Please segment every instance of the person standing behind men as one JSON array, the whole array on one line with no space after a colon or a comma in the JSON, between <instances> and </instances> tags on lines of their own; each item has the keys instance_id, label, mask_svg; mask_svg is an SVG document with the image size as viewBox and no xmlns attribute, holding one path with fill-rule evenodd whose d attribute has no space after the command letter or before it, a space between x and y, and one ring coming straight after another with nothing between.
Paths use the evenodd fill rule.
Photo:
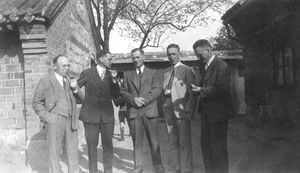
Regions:
<instances>
[{"instance_id":1,"label":"person standing behind men","mask_svg":"<svg viewBox=\"0 0 300 173\"><path fill-rule=\"evenodd\" d=\"M145 57L143 50L136 48L131 51L132 61L135 67L135 70L126 71L124 74L124 89L121 91L127 103L127 114L129 118L128 124L129 124L131 135L133 139L134 153L134 161L135 165L134 172L139 173L143 172L142 162L144 154L143 148L144 136L146 135L150 147L153 165L154 169L156 173L160 173L164 172L164 168L162 164L159 145L158 140L158 118L157 99L160 95L161 89L157 75L155 70L145 67L144 63Z\"/></svg>"},{"instance_id":2,"label":"person standing behind men","mask_svg":"<svg viewBox=\"0 0 300 173\"><path fill-rule=\"evenodd\" d=\"M55 72L41 79L37 85L34 93L32 105L35 112L43 122L47 124L47 140L49 155L49 173L58 173L62 172L59 162L62 149L63 140L65 140L68 162L68 173L79 173L78 152L78 124L76 99L78 101L83 98L83 94L76 85L76 80L70 78L68 75L70 68L70 63L67 57L63 55L58 55L53 59L53 63Z\"/></svg>"},{"instance_id":3,"label":"person standing behind men","mask_svg":"<svg viewBox=\"0 0 300 173\"><path fill-rule=\"evenodd\" d=\"M230 72L227 63L217 57L212 51L212 45L205 39L196 41L193 45L193 48L196 55L201 63L198 73L197 71L198 76L196 85L192 85L192 89L200 98L199 111L201 115L201 145L205 171L208 173L228 173L228 160L227 141L228 121L233 115L233 106L230 97Z\"/></svg>"},{"instance_id":4,"label":"person standing behind men","mask_svg":"<svg viewBox=\"0 0 300 173\"><path fill-rule=\"evenodd\" d=\"M194 97L189 85L194 82L194 75L192 69L180 62L180 47L176 44L170 44L167 48L167 54L170 64L172 65L169 69L164 75L163 90L164 99L163 106L163 111L166 121L169 136L170 148L172 155L173 162L175 166L175 171L173 172L179 173L183 172L186 173L192 171L192 156L191 133L191 121L193 117L195 109L195 95Z\"/></svg>"},{"instance_id":5,"label":"person standing behind men","mask_svg":"<svg viewBox=\"0 0 300 173\"><path fill-rule=\"evenodd\" d=\"M79 116L79 119L83 122L85 130L85 136L88 148L89 173L97 173L97 149L99 138L99 131L101 134L101 140L103 148L103 159L104 173L108 173L112 172L113 152L113 145L112 141L114 125L114 111L112 103L112 99L119 97L120 89L114 75L114 78L109 70L111 66L111 62L112 58L110 54L101 52L97 54L97 65L83 71L82 72L78 80L78 84L80 88L84 86L85 88L85 96Z\"/></svg>"}]
</instances>

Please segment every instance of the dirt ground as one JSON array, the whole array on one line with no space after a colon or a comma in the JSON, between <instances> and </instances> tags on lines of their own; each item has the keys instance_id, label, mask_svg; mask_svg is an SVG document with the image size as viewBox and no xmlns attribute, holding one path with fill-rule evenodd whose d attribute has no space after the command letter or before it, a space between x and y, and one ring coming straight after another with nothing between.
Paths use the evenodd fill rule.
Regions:
<instances>
[{"instance_id":1,"label":"dirt ground","mask_svg":"<svg viewBox=\"0 0 300 173\"><path fill-rule=\"evenodd\" d=\"M24 129L20 130L12 130L0 132L1 151L0 152L0 172L7 173L48 173L47 164L47 156L46 131L38 129L29 129L28 132L29 139L27 143L27 167L26 164L26 148L24 135L25 133ZM129 134L129 130L127 124L125 130L125 140L120 142L120 136L119 123L116 121L113 141L114 147L114 152L113 171L117 173L127 173L132 171L133 165L133 153L132 140ZM168 148L168 138L165 124L162 119L159 124L159 137L161 145L161 151L166 172L170 172L172 166L171 163ZM88 173L87 146L85 142L83 131L83 125L80 126L79 136L80 142L79 142L80 164L81 173ZM200 146L200 139L198 140L194 137L194 153L198 153L194 157L194 164L196 172L201 171L201 160L199 156L199 149L201 148L195 146ZM153 172L151 161L150 152L147 142L145 142L145 149L144 166L145 172ZM99 141L98 152L98 168L100 172L103 172L103 164L101 141ZM66 167L67 159L63 151L61 164L63 172L67 172L67 165ZM195 134L200 138L197 132Z\"/></svg>"}]
</instances>

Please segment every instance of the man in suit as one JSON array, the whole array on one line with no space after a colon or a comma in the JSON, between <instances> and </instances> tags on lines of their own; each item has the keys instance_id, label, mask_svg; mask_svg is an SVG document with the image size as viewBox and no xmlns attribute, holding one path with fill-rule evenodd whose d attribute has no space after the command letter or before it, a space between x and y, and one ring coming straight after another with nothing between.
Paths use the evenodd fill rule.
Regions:
<instances>
[{"instance_id":1,"label":"man in suit","mask_svg":"<svg viewBox=\"0 0 300 173\"><path fill-rule=\"evenodd\" d=\"M83 93L76 87L76 83L69 78L68 74L70 67L70 63L67 57L63 55L58 55L53 60L54 68L55 72L50 74L39 81L34 93L32 105L35 112L43 122L47 124L47 142L49 149L49 173L58 173L62 172L59 164L63 141L65 139L68 161L68 172L73 173L79 173L78 158L79 158L78 153L78 123L76 99L83 98Z\"/></svg>"},{"instance_id":2,"label":"man in suit","mask_svg":"<svg viewBox=\"0 0 300 173\"><path fill-rule=\"evenodd\" d=\"M228 173L228 160L227 141L228 119L233 116L233 106L230 97L230 72L227 63L217 57L212 51L212 45L206 40L199 40L194 43L193 48L196 55L201 63L199 68L197 81L196 85L192 85L192 89L200 98L199 110L201 115L201 145L205 170L208 173Z\"/></svg>"},{"instance_id":3,"label":"man in suit","mask_svg":"<svg viewBox=\"0 0 300 173\"><path fill-rule=\"evenodd\" d=\"M103 148L103 159L104 173L108 173L112 172L113 154L113 145L112 141L114 125L114 111L112 103L112 99L117 98L120 92L120 89L114 76L113 78L110 71L112 56L108 53L101 53L103 52L97 54L97 65L83 71L82 72L78 80L78 84L80 88L84 86L85 88L85 96L79 116L79 119L83 122L85 130L85 136L88 148L89 172L92 173L97 173L97 149L99 137L99 131L101 134L101 140Z\"/></svg>"},{"instance_id":4,"label":"man in suit","mask_svg":"<svg viewBox=\"0 0 300 173\"><path fill-rule=\"evenodd\" d=\"M163 90L164 99L163 106L163 111L165 118L167 126L169 137L170 147L170 151L172 154L172 159L175 166L174 172L179 173L187 173L192 171L192 156L191 133L191 120L193 116L195 109L195 97L192 92L190 84L194 83L194 75L192 69L180 62L180 47L176 44L170 44L167 48L167 55L171 66L168 70L164 75Z\"/></svg>"},{"instance_id":5,"label":"man in suit","mask_svg":"<svg viewBox=\"0 0 300 173\"><path fill-rule=\"evenodd\" d=\"M158 118L157 99L160 95L161 89L157 75L155 70L145 67L144 63L145 57L143 50L136 48L131 51L132 61L136 69L128 71L124 73L124 88L122 91L123 96L127 103L127 115L130 119L128 121L132 138L134 142L134 159L135 165L134 172L139 173L143 172L142 162L144 154L143 147L144 149L144 136L146 135L150 147L152 158L153 166L156 173L164 172L164 170L161 159L159 143L158 142Z\"/></svg>"}]
</instances>

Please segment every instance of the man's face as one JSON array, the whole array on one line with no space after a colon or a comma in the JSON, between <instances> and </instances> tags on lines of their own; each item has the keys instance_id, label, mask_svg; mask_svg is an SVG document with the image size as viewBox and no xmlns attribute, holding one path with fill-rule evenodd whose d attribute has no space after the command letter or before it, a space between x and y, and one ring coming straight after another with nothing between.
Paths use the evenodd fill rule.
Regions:
<instances>
[{"instance_id":1,"label":"man's face","mask_svg":"<svg viewBox=\"0 0 300 173\"><path fill-rule=\"evenodd\" d=\"M111 54L106 54L106 55L100 58L99 58L98 62L99 60L100 64L101 64L105 67L108 68L112 67L111 66L112 57Z\"/></svg>"},{"instance_id":2,"label":"man's face","mask_svg":"<svg viewBox=\"0 0 300 173\"><path fill-rule=\"evenodd\" d=\"M64 56L60 56L62 57L59 57L56 63L55 65L54 63L54 68L56 73L64 77L67 75L68 75L70 68L70 62L68 58Z\"/></svg>"},{"instance_id":3,"label":"man's face","mask_svg":"<svg viewBox=\"0 0 300 173\"><path fill-rule=\"evenodd\" d=\"M210 48L208 47L201 47L199 46L194 49L194 50L196 57L197 55L198 60L202 61L200 62L206 64L212 56L212 53Z\"/></svg>"},{"instance_id":4,"label":"man's face","mask_svg":"<svg viewBox=\"0 0 300 173\"><path fill-rule=\"evenodd\" d=\"M135 67L139 67L143 66L145 58L145 57L140 51L136 51L131 54L132 60L133 63Z\"/></svg>"},{"instance_id":5,"label":"man's face","mask_svg":"<svg viewBox=\"0 0 300 173\"><path fill-rule=\"evenodd\" d=\"M170 63L173 65L177 64L180 60L180 56L179 58L180 55L179 50L176 48L172 47L167 50L167 55Z\"/></svg>"}]
</instances>

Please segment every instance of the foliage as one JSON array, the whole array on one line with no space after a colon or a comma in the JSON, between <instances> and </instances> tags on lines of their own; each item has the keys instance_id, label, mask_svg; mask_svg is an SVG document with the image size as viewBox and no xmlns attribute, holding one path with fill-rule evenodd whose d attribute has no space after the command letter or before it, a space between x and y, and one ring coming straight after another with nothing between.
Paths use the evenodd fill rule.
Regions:
<instances>
[{"instance_id":1,"label":"foliage","mask_svg":"<svg viewBox=\"0 0 300 173\"><path fill-rule=\"evenodd\" d=\"M89 17L93 34L98 53L102 48L103 51L108 52L109 52L109 43L110 33L113 28L118 17L131 1L132 0L85 0L90 15Z\"/></svg>"},{"instance_id":2,"label":"foliage","mask_svg":"<svg viewBox=\"0 0 300 173\"><path fill-rule=\"evenodd\" d=\"M231 0L133 0L120 14L120 19L122 19L123 24L122 29L123 33L135 41L140 41L140 48L151 47L158 47L161 42L165 39L165 36L175 31L185 31L187 28L201 25L205 25L211 17L208 14L210 10L212 10L220 13L222 8L227 5L231 5Z\"/></svg>"},{"instance_id":3,"label":"foliage","mask_svg":"<svg viewBox=\"0 0 300 173\"><path fill-rule=\"evenodd\" d=\"M210 39L210 40L214 45L215 49L220 50L237 50L242 49L242 47L237 41L232 38L229 38L227 33L228 33L226 28L227 27L223 26L218 33L218 35L217 36ZM234 33L232 29L231 28L227 28L232 32L229 33Z\"/></svg>"}]
</instances>

